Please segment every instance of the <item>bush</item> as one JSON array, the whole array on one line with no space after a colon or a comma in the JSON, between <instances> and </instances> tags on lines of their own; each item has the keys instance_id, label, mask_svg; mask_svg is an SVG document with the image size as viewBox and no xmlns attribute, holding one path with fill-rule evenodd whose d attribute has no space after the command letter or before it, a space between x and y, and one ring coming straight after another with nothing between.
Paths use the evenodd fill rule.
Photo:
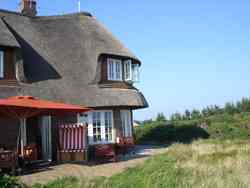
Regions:
<instances>
[{"instance_id":1,"label":"bush","mask_svg":"<svg viewBox=\"0 0 250 188\"><path fill-rule=\"evenodd\" d=\"M24 188L24 184L23 186L20 182L19 184L19 180L18 178L7 175L1 175L0 178L0 188Z\"/></svg>"},{"instance_id":2,"label":"bush","mask_svg":"<svg viewBox=\"0 0 250 188\"><path fill-rule=\"evenodd\" d=\"M141 127L135 128L135 139L136 143L141 144L168 144L176 142L189 143L200 138L208 138L209 134L203 129L199 127L198 127L196 123L192 121L192 122L188 124L188 121L185 121L186 124L180 125L179 122L176 122L171 125L170 124L166 125L167 124L159 123L157 124L156 122L150 125L146 125Z\"/></svg>"},{"instance_id":3,"label":"bush","mask_svg":"<svg viewBox=\"0 0 250 188\"><path fill-rule=\"evenodd\" d=\"M196 139L203 138L214 138L223 140L226 139L250 139L250 113L241 113L232 115L228 114L212 115L205 118L194 120L176 120L168 123L159 121L154 121L143 126L135 128L135 139L136 143L141 144L167 144L175 142L189 143Z\"/></svg>"}]
</instances>

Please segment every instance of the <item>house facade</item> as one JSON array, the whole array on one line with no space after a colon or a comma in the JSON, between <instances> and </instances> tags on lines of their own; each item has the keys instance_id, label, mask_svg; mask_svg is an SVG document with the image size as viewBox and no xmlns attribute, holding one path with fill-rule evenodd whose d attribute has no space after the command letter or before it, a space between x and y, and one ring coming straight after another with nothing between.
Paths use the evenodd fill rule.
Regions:
<instances>
[{"instance_id":1,"label":"house facade","mask_svg":"<svg viewBox=\"0 0 250 188\"><path fill-rule=\"evenodd\" d=\"M134 87L134 83L139 81L139 70L141 66L141 61L121 43L101 24L91 14L84 12L72 14L50 16L36 16L36 2L33 0L22 0L21 5L20 12L13 12L0 9L0 98L4 98L21 95L26 96L31 96L43 99L72 104L81 105L92 108L94 110L85 114L58 117L48 116L31 118L27 120L27 142L39 142L43 151L43 156L52 159L56 149L54 146L57 145L55 129L57 125L68 123L88 123L88 142L90 145L103 144L114 144L119 141L120 137L133 137L133 111L142 108L146 108L148 104L143 95L138 89ZM13 148L16 146L16 140L19 128L18 121L13 119L0 118L0 147Z\"/></svg>"}]
</instances>

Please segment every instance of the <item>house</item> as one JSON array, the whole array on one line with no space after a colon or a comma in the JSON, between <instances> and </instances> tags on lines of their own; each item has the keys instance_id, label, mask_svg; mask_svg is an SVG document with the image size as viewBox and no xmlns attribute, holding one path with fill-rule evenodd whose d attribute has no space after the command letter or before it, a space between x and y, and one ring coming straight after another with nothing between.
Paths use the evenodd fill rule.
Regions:
<instances>
[{"instance_id":1,"label":"house","mask_svg":"<svg viewBox=\"0 0 250 188\"><path fill-rule=\"evenodd\" d=\"M83 123L87 122L88 126L87 131L89 146L111 144L119 142L120 138L132 138L132 133L133 111L142 108L146 108L148 104L143 95L139 90L134 87L134 83L139 81L139 70L141 66L141 61L121 43L101 24L89 13L84 12L71 14L48 16L37 16L36 1L32 0L22 0L20 3L20 12L13 12L0 9L0 98L5 98L13 96L31 96L47 100L85 106L93 109L93 111L83 114L57 117L51 116L41 116L27 119L27 145L34 142L38 147L40 159L45 160L58 160L57 152L58 148L58 126L66 124ZM0 117L0 146L10 149L16 148L19 131L19 123L16 119Z\"/></svg>"}]
</instances>

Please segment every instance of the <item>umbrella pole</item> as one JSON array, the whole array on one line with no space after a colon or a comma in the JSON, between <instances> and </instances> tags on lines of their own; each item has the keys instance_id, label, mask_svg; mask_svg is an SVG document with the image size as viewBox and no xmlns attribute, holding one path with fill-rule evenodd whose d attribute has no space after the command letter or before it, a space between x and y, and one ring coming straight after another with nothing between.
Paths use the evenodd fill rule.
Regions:
<instances>
[{"instance_id":1,"label":"umbrella pole","mask_svg":"<svg viewBox=\"0 0 250 188\"><path fill-rule=\"evenodd\" d=\"M21 156L24 157L24 146L28 145L27 144L27 140L26 125L26 119L24 118L22 119L20 119L21 133L21 137L20 135L21 139L20 138L21 142Z\"/></svg>"}]
</instances>

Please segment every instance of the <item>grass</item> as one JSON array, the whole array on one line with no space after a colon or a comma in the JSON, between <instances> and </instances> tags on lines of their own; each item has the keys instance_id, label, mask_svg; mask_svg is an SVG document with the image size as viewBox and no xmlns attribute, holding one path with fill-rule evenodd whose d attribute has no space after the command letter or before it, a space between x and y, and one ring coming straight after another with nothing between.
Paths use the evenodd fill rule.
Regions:
<instances>
[{"instance_id":1,"label":"grass","mask_svg":"<svg viewBox=\"0 0 250 188\"><path fill-rule=\"evenodd\" d=\"M143 165L128 169L122 173L113 176L109 178L104 178L102 177L91 180L71 178L66 178L56 181L44 186L34 186L33 188L85 188L166 188L164 187L177 188L192 188L218 188L222 187L233 188L240 188L249 187L250 183L250 140L226 140L222 141L209 139L196 141L191 144L173 144L166 153L149 158Z\"/></svg>"},{"instance_id":2,"label":"grass","mask_svg":"<svg viewBox=\"0 0 250 188\"><path fill-rule=\"evenodd\" d=\"M93 179L78 179L73 177L63 178L50 183L46 185L34 185L32 188L128 188L161 188L165 187L176 188L219 188L223 187L232 188L242 188L249 187L250 183L250 113L242 113L233 115L221 114L208 117L204 119L179 121L173 122L153 122L144 126L135 129L135 134L136 142L142 144L170 144L169 148L166 153L149 158L143 165L128 169L122 173L113 176L109 178L100 177Z\"/></svg>"},{"instance_id":3,"label":"grass","mask_svg":"<svg viewBox=\"0 0 250 188\"><path fill-rule=\"evenodd\" d=\"M80 183L78 179L74 177L65 177L49 183L47 185L35 184L35 185L31 187L34 188L76 188L80 186Z\"/></svg>"}]
</instances>

